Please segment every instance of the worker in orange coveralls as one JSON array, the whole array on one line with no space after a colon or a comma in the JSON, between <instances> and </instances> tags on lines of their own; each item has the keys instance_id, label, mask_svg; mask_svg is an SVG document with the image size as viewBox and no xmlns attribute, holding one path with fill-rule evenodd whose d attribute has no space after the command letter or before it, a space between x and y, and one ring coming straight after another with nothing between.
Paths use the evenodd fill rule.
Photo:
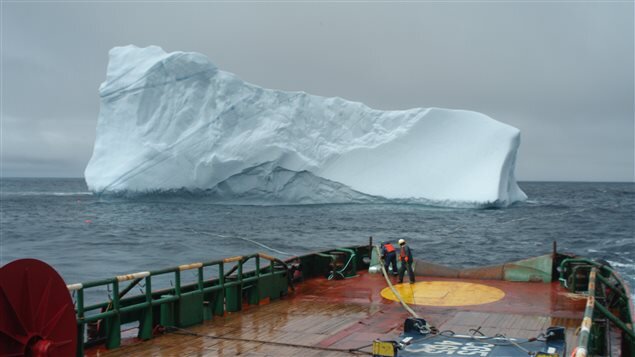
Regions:
<instances>
[{"instance_id":1,"label":"worker in orange coveralls","mask_svg":"<svg viewBox=\"0 0 635 357\"><path fill-rule=\"evenodd\" d=\"M407 268L409 277L410 284L414 284L415 280L414 276L414 272L412 266L413 259L411 250L404 239L399 239L398 243L400 247L399 258L401 265L399 269L399 283L403 283L403 279L406 268Z\"/></svg>"},{"instance_id":2,"label":"worker in orange coveralls","mask_svg":"<svg viewBox=\"0 0 635 357\"><path fill-rule=\"evenodd\" d=\"M397 263L396 256L396 250L392 243L388 242L382 242L381 245L381 252L382 258L384 262L385 269L388 274L389 270L389 266L392 265L392 275L398 275Z\"/></svg>"}]
</instances>

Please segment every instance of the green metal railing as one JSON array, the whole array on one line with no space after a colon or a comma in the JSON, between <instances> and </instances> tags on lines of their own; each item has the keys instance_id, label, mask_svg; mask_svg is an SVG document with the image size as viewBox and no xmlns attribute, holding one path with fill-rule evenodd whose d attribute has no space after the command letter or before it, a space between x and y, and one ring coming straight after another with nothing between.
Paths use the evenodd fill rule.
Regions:
<instances>
[{"instance_id":1,"label":"green metal railing","mask_svg":"<svg viewBox=\"0 0 635 357\"><path fill-rule=\"evenodd\" d=\"M241 311L243 298L247 299L248 304L257 304L266 298L275 299L286 293L289 286L286 263L265 254L247 255L213 261L195 263L153 271L149 271L117 276L113 278L68 285L67 288L76 295L76 314L78 325L78 342L77 356L83 356L85 344L97 341L105 341L106 348L115 348L121 344L121 324L139 321L138 335L140 339L151 339L156 325L185 327L200 323L205 319L211 319L213 315L222 315L226 312ZM85 306L85 290L96 287L111 287L112 295L108 302ZM152 291L153 278L173 274L174 288L156 291ZM196 269L197 280L195 284L181 285L181 272ZM145 290L143 294L123 299L124 294L141 281L145 281ZM87 325L92 327L97 322L101 323L95 335L85 341ZM205 267L217 267L219 275L204 278ZM255 271L243 272L243 265L251 259L255 259ZM120 284L127 281L133 281L120 292ZM269 267L261 267L261 258L269 261ZM226 266L233 262L233 267L226 273Z\"/></svg>"},{"instance_id":2,"label":"green metal railing","mask_svg":"<svg viewBox=\"0 0 635 357\"><path fill-rule=\"evenodd\" d=\"M573 292L587 294L587 302L584 317L580 329L578 344L574 352L576 357L585 357L589 355L610 355L610 349L604 343L602 337L607 332L605 328L595 323L594 317L597 312L617 327L622 333L621 339L626 356L635 356L635 330L633 326L633 319L632 302L627 291L628 287L614 270L608 265L587 259L573 258L567 258L560 263L560 282L568 289ZM581 287L586 285L586 289Z\"/></svg>"}]
</instances>

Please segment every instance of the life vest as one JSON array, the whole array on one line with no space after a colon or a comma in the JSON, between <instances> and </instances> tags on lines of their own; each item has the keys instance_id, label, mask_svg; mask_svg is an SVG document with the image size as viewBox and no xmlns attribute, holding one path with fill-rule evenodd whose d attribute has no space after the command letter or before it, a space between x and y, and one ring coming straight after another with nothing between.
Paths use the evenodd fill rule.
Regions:
<instances>
[{"instance_id":1,"label":"life vest","mask_svg":"<svg viewBox=\"0 0 635 357\"><path fill-rule=\"evenodd\" d=\"M390 243L386 243L385 245L384 243L384 247L388 253L391 253L395 251L395 250L394 246Z\"/></svg>"},{"instance_id":2,"label":"life vest","mask_svg":"<svg viewBox=\"0 0 635 357\"><path fill-rule=\"evenodd\" d=\"M400 261L408 262L409 259L407 254L406 253L406 247L404 246L402 246L400 250Z\"/></svg>"}]
</instances>

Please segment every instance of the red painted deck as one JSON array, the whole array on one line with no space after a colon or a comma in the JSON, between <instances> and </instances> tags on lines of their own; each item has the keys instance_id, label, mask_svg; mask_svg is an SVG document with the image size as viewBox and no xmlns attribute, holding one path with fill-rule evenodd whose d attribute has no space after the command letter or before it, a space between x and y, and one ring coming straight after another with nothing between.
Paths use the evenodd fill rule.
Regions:
<instances>
[{"instance_id":1,"label":"red painted deck","mask_svg":"<svg viewBox=\"0 0 635 357\"><path fill-rule=\"evenodd\" d=\"M408 315L399 303L381 298L380 291L387 286L383 277L362 272L358 277L338 281L316 278L297 284L295 292L284 298L262 306L250 306L241 312L215 318L201 325L159 336L147 341L128 340L123 347L111 350L100 348L87 350L87 356L251 356L340 356L351 355L346 350L366 346L377 338L397 337L402 331L403 321ZM489 280L474 280L418 277L419 281L467 281L495 287L504 291L506 295L501 300L487 304L456 307L411 306L418 314L440 330L451 330L459 334L468 334L470 329L481 327L480 331L487 335L502 333L509 337L527 338L536 336L550 326L560 325L567 328L567 346L576 345L574 331L580 324L586 300L561 288L558 283L519 283ZM370 347L364 347L362 351L370 351Z\"/></svg>"}]
</instances>

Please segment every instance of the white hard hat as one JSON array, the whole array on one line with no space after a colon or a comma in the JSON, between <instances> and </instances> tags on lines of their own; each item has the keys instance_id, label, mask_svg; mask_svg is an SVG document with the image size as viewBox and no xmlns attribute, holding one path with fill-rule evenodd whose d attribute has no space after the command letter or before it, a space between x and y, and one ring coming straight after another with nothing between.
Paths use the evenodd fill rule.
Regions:
<instances>
[{"instance_id":1,"label":"white hard hat","mask_svg":"<svg viewBox=\"0 0 635 357\"><path fill-rule=\"evenodd\" d=\"M407 242L403 239L399 239L398 244L401 245L405 244Z\"/></svg>"}]
</instances>

